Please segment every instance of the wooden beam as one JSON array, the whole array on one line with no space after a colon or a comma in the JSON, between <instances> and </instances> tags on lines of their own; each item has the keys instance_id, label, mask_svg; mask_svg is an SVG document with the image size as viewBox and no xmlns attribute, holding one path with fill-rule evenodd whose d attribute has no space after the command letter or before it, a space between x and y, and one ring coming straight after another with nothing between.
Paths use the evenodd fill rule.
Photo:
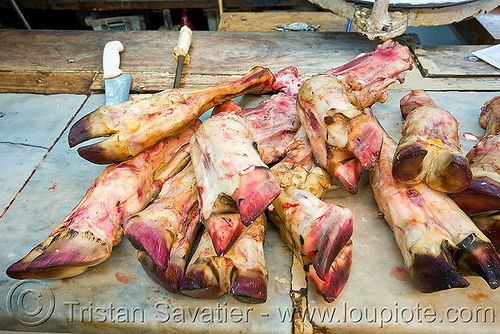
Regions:
<instances>
[{"instance_id":1,"label":"wooden beam","mask_svg":"<svg viewBox=\"0 0 500 334\"><path fill-rule=\"evenodd\" d=\"M40 93L44 94L63 93L99 93L103 91L102 68L102 52L107 41L120 40L125 48L121 55L121 67L125 73L132 73L132 93L149 93L171 88L175 72L175 61L171 53L177 42L179 32L171 31L109 32L81 31L0 30L0 92ZM194 31L190 50L191 62L184 67L181 87L203 87L233 80L245 74L253 67L258 65L267 67L274 72L288 66L296 66L302 79L344 64L360 53L373 51L379 42L370 41L355 33L321 32L224 32ZM420 46L417 36L409 34L398 37L399 41L410 46L415 56L415 70L408 76L406 85L393 85L392 89L407 89L411 87L436 90L497 90L500 85L500 71L481 61L473 62L468 59L472 51L472 46Z\"/></svg>"},{"instance_id":2,"label":"wooden beam","mask_svg":"<svg viewBox=\"0 0 500 334\"><path fill-rule=\"evenodd\" d=\"M91 93L90 88L96 73L90 72L34 72L0 71L0 93L29 93L52 94L87 94Z\"/></svg>"},{"instance_id":3,"label":"wooden beam","mask_svg":"<svg viewBox=\"0 0 500 334\"><path fill-rule=\"evenodd\" d=\"M415 49L415 54L418 60L422 74L426 77L444 78L459 77L481 78L482 77L500 77L500 70L474 56L472 52L489 46L485 45L447 45L445 46L426 46Z\"/></svg>"},{"instance_id":4,"label":"wooden beam","mask_svg":"<svg viewBox=\"0 0 500 334\"><path fill-rule=\"evenodd\" d=\"M226 12L222 14L218 30L221 31L271 31L279 25L289 25L295 22L303 22L313 26L320 26L318 31L327 32L345 32L348 24L348 19L340 17L330 12L298 12L287 11L283 12Z\"/></svg>"},{"instance_id":5,"label":"wooden beam","mask_svg":"<svg viewBox=\"0 0 500 334\"><path fill-rule=\"evenodd\" d=\"M486 44L496 44L500 43L500 7L498 7L490 12L468 21L469 26L476 31L479 38Z\"/></svg>"}]
</instances>

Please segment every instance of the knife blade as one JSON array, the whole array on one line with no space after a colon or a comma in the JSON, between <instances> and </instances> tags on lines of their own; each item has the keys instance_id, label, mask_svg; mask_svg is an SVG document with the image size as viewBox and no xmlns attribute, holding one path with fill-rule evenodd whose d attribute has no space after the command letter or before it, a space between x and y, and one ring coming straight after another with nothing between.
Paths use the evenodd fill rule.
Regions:
<instances>
[{"instance_id":1,"label":"knife blade","mask_svg":"<svg viewBox=\"0 0 500 334\"><path fill-rule=\"evenodd\" d=\"M173 88L179 88L182 70L184 64L188 64L190 62L190 58L188 53L189 49L191 43L192 31L188 26L184 26L180 29L180 33L177 45L174 49L173 54L177 64L176 69L174 81Z\"/></svg>"},{"instance_id":2,"label":"knife blade","mask_svg":"<svg viewBox=\"0 0 500 334\"><path fill-rule=\"evenodd\" d=\"M103 55L103 75L105 82L105 105L111 105L123 103L128 101L132 78L132 74L124 74L120 67L120 52L123 51L123 46L121 42L117 41L112 41L105 44Z\"/></svg>"}]
</instances>

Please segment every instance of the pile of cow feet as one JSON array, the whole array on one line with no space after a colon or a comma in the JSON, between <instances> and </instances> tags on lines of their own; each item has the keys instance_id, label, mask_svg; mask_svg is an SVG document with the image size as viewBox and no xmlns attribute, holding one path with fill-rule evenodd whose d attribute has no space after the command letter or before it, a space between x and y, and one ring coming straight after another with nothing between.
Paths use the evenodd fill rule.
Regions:
<instances>
[{"instance_id":1,"label":"pile of cow feet","mask_svg":"<svg viewBox=\"0 0 500 334\"><path fill-rule=\"evenodd\" d=\"M460 151L456 121L450 113L440 108L422 91L414 91L401 100L401 111L405 120L402 139L398 145L384 132L369 107L387 99L386 87L405 78L403 72L412 68L410 49L388 40L372 52L360 55L351 62L305 80L299 78L296 67L288 67L274 74L268 68L256 67L239 80L201 89L174 89L113 106L103 106L80 119L69 131L69 144L74 146L94 137L109 136L105 140L79 148L77 153L91 162L110 165L92 184L86 195L41 244L6 270L12 278L61 278L75 276L106 260L124 234L138 252L138 259L148 275L167 290L196 298L215 298L226 293L245 303L264 303L267 298L268 273L265 265L264 244L268 220L277 226L283 240L302 263L306 274L324 300L330 302L336 299L348 281L352 260L354 214L350 209L322 201L323 196L333 188L333 177L351 194L357 193L361 171L369 170L375 198L385 218L392 228L407 269L418 288L425 293L469 284L457 271L465 268L480 275L495 289L500 279L500 259L487 236L492 226L498 227L498 219L482 217L479 229L466 214L488 213L500 209L500 169L497 163L500 102L494 99L484 107L481 122L488 133L466 157ZM253 108L243 109L230 100L244 94L270 94L269 98ZM202 123L197 119L212 107L212 116ZM458 206L444 193L451 193Z\"/></svg>"}]
</instances>

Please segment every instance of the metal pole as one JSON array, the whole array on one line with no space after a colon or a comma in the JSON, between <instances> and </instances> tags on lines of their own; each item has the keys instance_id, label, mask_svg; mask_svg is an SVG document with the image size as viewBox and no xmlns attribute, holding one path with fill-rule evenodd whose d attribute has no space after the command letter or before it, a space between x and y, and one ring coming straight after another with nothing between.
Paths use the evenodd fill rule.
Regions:
<instances>
[{"instance_id":1,"label":"metal pole","mask_svg":"<svg viewBox=\"0 0 500 334\"><path fill-rule=\"evenodd\" d=\"M15 1L16 0L11 0L11 3L14 9L21 20L26 29L31 30L31 28L29 24L22 13L17 4Z\"/></svg>"}]
</instances>

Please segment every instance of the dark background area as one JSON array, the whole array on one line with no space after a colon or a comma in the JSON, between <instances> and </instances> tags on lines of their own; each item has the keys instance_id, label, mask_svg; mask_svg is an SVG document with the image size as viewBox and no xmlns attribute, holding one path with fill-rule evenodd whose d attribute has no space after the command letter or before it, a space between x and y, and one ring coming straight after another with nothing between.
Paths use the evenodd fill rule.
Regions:
<instances>
[{"instance_id":1,"label":"dark background area","mask_svg":"<svg viewBox=\"0 0 500 334\"><path fill-rule=\"evenodd\" d=\"M49 10L21 9L25 18L29 23L32 29L78 30L92 30L92 26L87 26L85 22L85 17L90 16L97 19L102 18L142 15L145 21L147 30L158 30L164 23L163 12L159 10L138 9L130 10L81 11L69 10ZM12 8L5 7L0 9L0 28L15 29L24 29L23 23L16 13ZM195 30L208 30L207 18L203 9L192 8L186 10L189 19L193 25ZM172 24L176 25L180 24L181 18L181 9L171 9Z\"/></svg>"},{"instance_id":2,"label":"dark background area","mask_svg":"<svg viewBox=\"0 0 500 334\"><path fill-rule=\"evenodd\" d=\"M89 16L94 19L140 15L144 18L147 30L156 30L165 24L163 13L164 8L170 10L171 17L173 25L180 25L182 9L186 9L187 15L195 30L208 30L208 23L207 10L216 15L219 9L217 0L172 0L168 1L156 0L135 1L121 0L102 1L90 0L38 0L34 1L22 0L14 0L32 29L93 30L85 22L85 17ZM285 10L300 10L313 11L321 9L307 0L224 0L224 11L242 11ZM23 29L24 25L14 9L13 4L7 0L0 0L0 28L17 29Z\"/></svg>"}]
</instances>

